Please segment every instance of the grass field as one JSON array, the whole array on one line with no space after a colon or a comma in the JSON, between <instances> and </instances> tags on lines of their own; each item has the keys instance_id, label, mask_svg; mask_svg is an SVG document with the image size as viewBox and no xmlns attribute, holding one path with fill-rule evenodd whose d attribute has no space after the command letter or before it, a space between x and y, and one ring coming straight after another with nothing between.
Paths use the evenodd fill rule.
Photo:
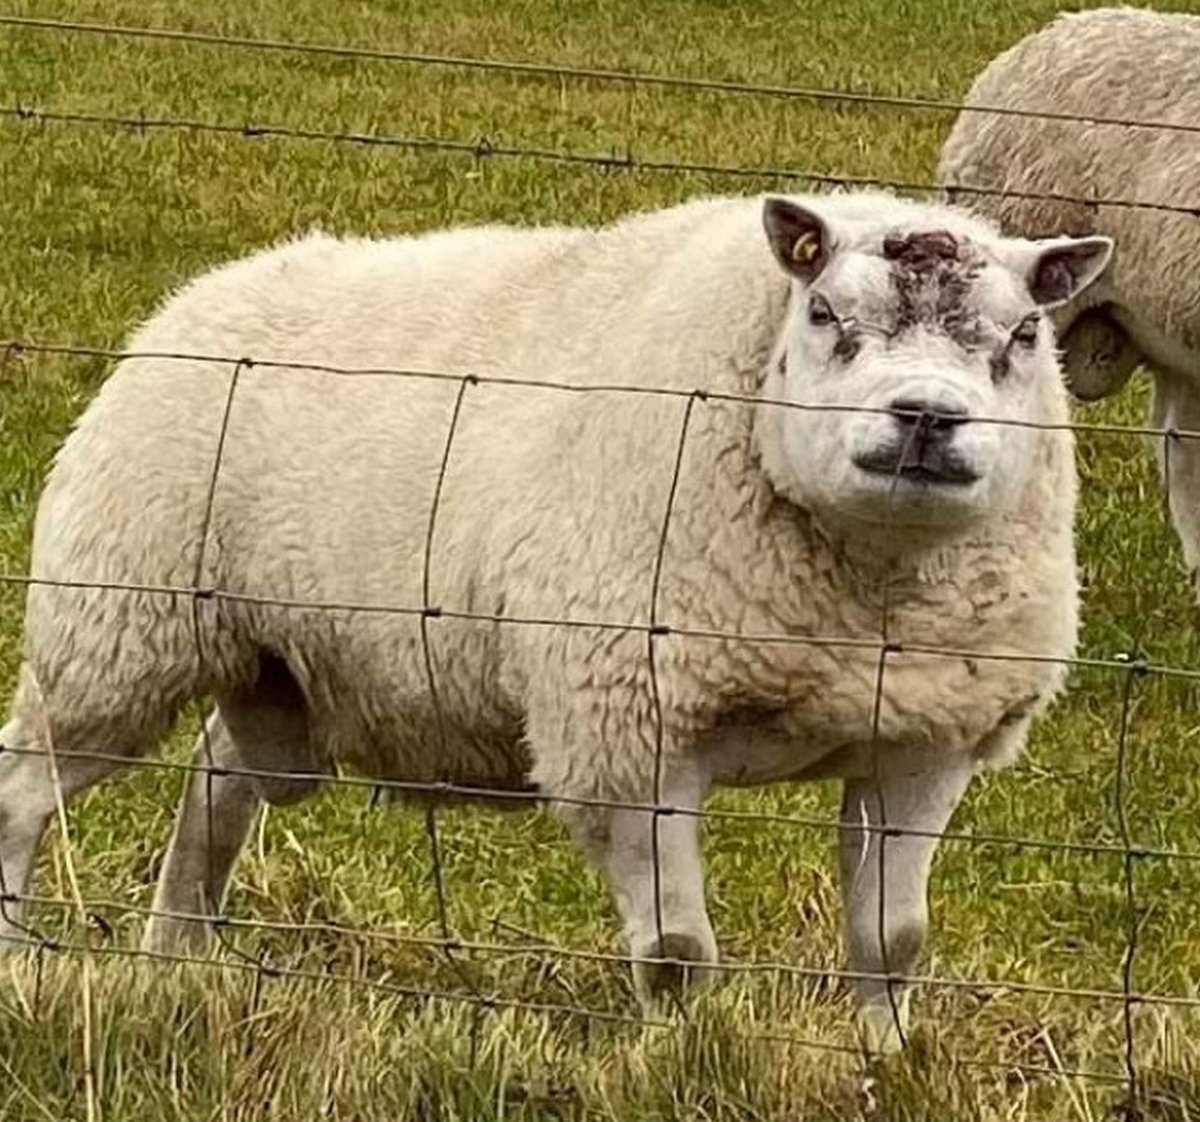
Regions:
<instances>
[{"instance_id":1,"label":"grass field","mask_svg":"<svg viewBox=\"0 0 1200 1122\"><path fill-rule=\"evenodd\" d=\"M55 908L34 916L44 931L95 945L91 960L54 953L4 966L0 980L0 1118L148 1120L483 1119L1102 1120L1126 1103L1124 1005L1106 999L1021 993L1011 982L1120 991L1131 918L1137 928L1133 989L1190 996L1200 979L1196 861L1139 859L1130 917L1121 856L947 841L934 872L930 974L999 981L985 993L930 987L918 994L913 1049L880 1070L866 1093L857 1056L798 1043L849 1044L847 999L835 983L765 972L732 977L697 1004L688 1023L664 1030L534 1011L412 1000L385 987L423 987L638 1014L624 968L519 949L535 942L617 953L616 925L600 885L549 814L507 815L451 808L439 816L451 925L462 939L513 944L506 953L444 955L387 937L437 934L423 817L415 808L370 809L362 791L343 790L268 816L240 867L229 905L231 915L354 928L363 934L228 931L235 946L213 964L177 967L106 953L137 945L140 917L108 909L109 930L84 930ZM771 183L322 143L35 123L0 120L0 336L115 345L169 288L210 264L315 224L336 231L399 233L456 221L594 222L701 193L757 190ZM681 160L929 179L949 119L941 115L196 46L128 41L0 27L3 105L446 138ZM12 3L8 13L739 79L955 98L990 56L1055 13L1048 0L802 0L565 2L229 0L85 0ZM1200 667L1194 610L1146 445L1131 436L1081 438L1086 655L1139 651L1154 663ZM706 826L712 916L726 957L832 968L842 963L830 830L722 821ZM980 781L954 823L960 831L1119 845L1116 760L1123 674L1082 671L1016 770ZM37 491L56 446L107 372L102 360L11 355L0 370L0 570L23 570ZM1127 746L1129 833L1141 845L1200 852L1196 687L1152 677L1136 682ZM83 897L148 906L178 791L177 775L139 772L90 793L71 813L71 851ZM1200 1118L1200 1017L1144 1003L1131 1009L1143 1118ZM830 818L837 790L816 786L717 796L715 805ZM0 693L9 694L18 662L20 590L0 585ZM38 891L69 895L63 845L45 846ZM1086 416L1131 420L1143 409L1144 387ZM344 980L261 974L251 964L260 957L277 967ZM195 728L190 723L169 748L180 759ZM1112 1082L1068 1075L1075 1068L1110 1075Z\"/></svg>"}]
</instances>

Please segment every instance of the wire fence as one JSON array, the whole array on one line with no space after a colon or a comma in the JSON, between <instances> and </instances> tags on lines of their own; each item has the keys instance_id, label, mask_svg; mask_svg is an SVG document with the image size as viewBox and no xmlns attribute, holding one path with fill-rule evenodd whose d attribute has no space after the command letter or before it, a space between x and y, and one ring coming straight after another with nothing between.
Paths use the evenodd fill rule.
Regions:
<instances>
[{"instance_id":1,"label":"wire fence","mask_svg":"<svg viewBox=\"0 0 1200 1122\"><path fill-rule=\"evenodd\" d=\"M109 592L191 599L197 647L204 656L198 606L209 601L266 605L304 612L383 613L419 619L430 697L439 697L428 627L441 618L504 626L575 628L641 633L647 638L647 660L655 660L655 639L673 636L704 640L810 645L875 652L879 662L872 724L877 729L888 657L915 652L941 658L1043 662L1116 671L1125 677L1117 774L1123 778L1131 684L1144 675L1199 677L1195 667L1152 666L1135 655L1111 659L1063 658L1037 653L948 648L898 642L881 629L878 639L856 636L752 635L675 626L652 613L645 622L562 618L535 619L466 611L432 602L429 591L431 549L441 487L450 458L459 410L468 386L488 381L508 389L574 394L644 392L644 387L590 387L442 372L376 369L356 374L404 379L449 378L458 383L427 531L423 571L424 603L412 605L315 602L214 587L205 581L204 548L199 555L192 585L173 586L42 579L25 574L0 573L0 582L27 587L99 588ZM648 802L560 796L539 791L479 787L442 780L424 782L332 773L255 768L216 762L207 734L202 759L190 763L91 750L50 749L59 762L77 759L202 776L206 782L235 775L258 780L317 782L429 796L430 867L436 886L439 938L378 934L389 941L441 948L446 954L498 952L563 956L624 963L660 961L628 955L607 955L542 944L522 947L457 939L451 932L437 840L437 799L451 796L641 811L658 819L677 815L718 820L772 822L793 826L879 835L883 852L888 839L906 836L1077 853L1121 855L1132 894L1134 862L1145 859L1200 861L1200 853L1136 845L1123 820L1122 845L946 831L928 832L897 826L800 816L689 807L663 803L658 781ZM1136 922L1131 922L1125 984L1120 992L1045 985L1010 979L957 979L906 973L822 969L777 963L718 963L721 972L777 972L844 982L878 980L890 986L915 985L985 993L996 990L1122 1003L1128 1014L1138 1005L1200 1006L1200 997L1138 992L1133 985L1132 954L1136 944ZM224 363L232 372L204 509L202 542L207 542L230 420L239 383L253 368L314 370L313 365L223 356L104 351L97 348L14 340L6 344L9 353L43 353ZM215 900L207 913L182 913L88 899L84 905L90 915L118 909L142 915L213 924L218 931L242 929L340 932L336 925L288 924L224 915ZM675 495L692 411L714 394L655 386L654 393L682 400L683 410L669 494ZM415 993L495 1007L546 1011L547 1005L468 989L463 994L430 993L387 983L388 993ZM5 891L3 904L34 903L66 910L74 901ZM620 1022L659 1023L608 1011L553 1005L553 1009ZM29 929L25 939L48 951L76 951L82 946L50 939ZM655 588L661 572L670 519L669 503L655 561ZM253 967L281 976L302 977L305 972L257 961ZM1149 429L1165 441L1191 439L1197 434L1168 429ZM980 422L1052 429L1073 426L1048 426L998 419ZM46 755L48 749L5 746L13 754ZM744 405L761 405L769 399L726 394ZM778 400L779 408L823 408ZM124 948L106 948L119 955L150 953ZM655 770L661 768L661 734L659 730ZM445 715L438 706L440 735L445 736ZM661 705L656 696L657 728L662 730ZM352 376L345 368L336 368L334 377ZM1121 426L1099 426L1102 431L1122 432ZM1040 1066L1017 1064L1035 1075Z\"/></svg>"},{"instance_id":2,"label":"wire fence","mask_svg":"<svg viewBox=\"0 0 1200 1122\"><path fill-rule=\"evenodd\" d=\"M118 596L188 602L198 666L208 666L213 629L203 614L210 605L270 607L291 613L405 617L417 623L426 690L433 708L440 758L448 758L453 715L448 712L432 635L443 620L490 628L571 629L641 638L653 716L653 771L644 799L611 799L461 783L450 777L410 780L326 770L251 767L222 753L206 720L191 762L58 745L48 727L37 746L3 745L6 756L44 756L55 774L72 762L177 773L203 785L210 887L225 880L215 861L214 782L232 779L329 785L426 797L425 824L438 934L412 935L316 922L291 923L226 913L220 895L189 911L100 898L39 895L0 876L0 915L17 934L5 937L38 954L132 957L357 986L415 1000L465 1003L481 1011L507 1009L671 1030L678 1020L483 990L467 967L473 957L505 955L582 960L614 966L693 966L668 954L617 954L562 946L537 938L516 941L458 938L451 920L439 815L446 800L457 797L645 815L649 820L655 932L660 953L667 942L662 831L678 820L770 823L797 829L859 836L877 864L877 940L883 961L879 970L836 969L775 961L719 962L712 969L731 975L769 974L838 983L876 982L883 988L902 1039L901 992L906 987L988 995L1000 991L1119 1006L1123 1019L1122 1069L1103 1071L959 1055L963 1066L1022 1072L1031 1077L1078 1078L1123 1086L1132 1105L1142 1091L1135 1020L1139 1007L1196 1008L1200 996L1138 989L1136 965L1146 905L1137 895L1137 870L1141 862L1199 862L1200 851L1141 844L1129 824L1129 732L1136 693L1148 679L1200 680L1200 667L1155 664L1135 644L1111 657L1062 657L1045 651L980 649L915 642L894 633L890 576L882 581L879 624L871 635L760 633L699 627L674 619L662 606L661 591L681 477L698 414L719 404L736 408L895 414L896 410L798 402L756 395L635 382L595 384L458 370L351 367L250 355L118 350L94 344L29 339L10 326L3 361L29 357L205 363L228 373L228 387L213 448L192 580L185 584L103 581L0 572L0 584L20 589L88 589ZM454 460L464 403L483 385L514 394L647 396L678 403L678 420L644 619L577 618L475 610L434 597L434 544L447 474ZM344 379L380 378L449 384L453 391L421 555L421 599L414 603L359 603L224 586L211 578L214 518L238 397L247 380L286 370ZM1113 794L1120 843L952 830L923 830L889 821L881 775L881 723L889 665L907 656L1044 665L1112 673L1121 684ZM664 797L667 739L661 645L666 640L765 648L806 647L866 655L876 660L870 725L876 821L682 805ZM888 925L888 846L905 838L1120 859L1125 931L1119 988L1075 987L1014 978L966 978L911 972L893 964ZM203 132L239 141L278 139L456 153L479 159L514 158L627 172L696 173L837 187L888 187L905 192L936 193L936 184L871 177L578 152L529 146L179 118L56 110L9 104L0 111L14 126L90 126L123 130ZM0 25L24 30L478 70L537 78L669 87L675 90L948 113L968 108L951 102L841 90L792 87L240 37L195 32L0 16ZM239 932L343 935L424 949L445 957L462 988L439 991L365 976L305 970L244 953L231 936ZM115 913L212 928L227 954L217 959L118 944L109 917ZM973 423L1158 441L1169 481L1171 450L1200 437L1200 432L1171 426L1035 422L972 416ZM1003 190L981 184L956 187L960 194L1062 202L1200 216L1200 207L1131 199ZM49 935L22 917L21 904L76 915L80 927L101 936L67 940ZM1200 124L988 109L979 111L1195 133ZM792 1046L860 1054L860 1046L755 1031L761 1038ZM936 415L918 412L909 439L936 421ZM892 482L893 497L900 480L900 455Z\"/></svg>"},{"instance_id":3,"label":"wire fence","mask_svg":"<svg viewBox=\"0 0 1200 1122\"><path fill-rule=\"evenodd\" d=\"M1049 110L966 103L922 97L898 96L843 89L774 85L545 63L431 54L332 44L290 41L152 27L135 27L84 22L0 15L0 26L130 40L153 41L234 48L260 52L324 56L339 59L389 62L542 78L632 86L656 86L693 93L712 93L929 111L954 116L965 110L999 116L1072 122L1199 134L1200 126L1194 122L1143 119L1099 114L1086 116Z\"/></svg>"},{"instance_id":4,"label":"wire fence","mask_svg":"<svg viewBox=\"0 0 1200 1122\"><path fill-rule=\"evenodd\" d=\"M833 174L795 167L754 167L735 164L642 157L627 148L624 152L596 153L501 143L484 136L472 141L441 137L387 135L378 133L304 128L261 122L227 122L178 117L46 110L26 105L0 105L0 117L28 124L76 125L132 130L143 133L168 131L263 140L327 143L415 152L436 152L466 156L479 160L521 159L618 171L721 176L731 179L810 184L814 186L845 189L887 188L900 193L933 195L945 189L968 199L984 197L1073 204L1095 210L1101 207L1152 212L1200 218L1200 206L1112 196L1097 197L1066 192L1027 191L956 182L952 188L941 188L932 182L863 175Z\"/></svg>"}]
</instances>

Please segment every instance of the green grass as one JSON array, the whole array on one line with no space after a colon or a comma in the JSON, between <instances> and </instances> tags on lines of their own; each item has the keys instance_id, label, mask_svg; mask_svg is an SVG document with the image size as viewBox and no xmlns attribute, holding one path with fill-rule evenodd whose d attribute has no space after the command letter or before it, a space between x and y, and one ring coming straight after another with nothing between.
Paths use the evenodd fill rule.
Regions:
<instances>
[{"instance_id":1,"label":"green grass","mask_svg":"<svg viewBox=\"0 0 1200 1122\"><path fill-rule=\"evenodd\" d=\"M848 1002L836 985L759 973L723 983L676 1029L643 1029L555 1014L416 1001L365 985L97 956L86 979L78 959L10 963L0 984L0 1118L85 1118L84 1036L95 1066L94 1106L103 1119L827 1119L1098 1119L1114 1116L1122 1086L1018 1071L1014 1064L1124 1074L1122 1006L1072 997L931 989L919 994L914 1048L864 1092L857 1059L777 1039L847 1043ZM594 222L708 191L749 191L768 184L299 142L4 122L0 123L0 334L113 345L175 284L214 263L309 226L382 235L470 221ZM674 159L929 179L947 117L242 51L0 29L4 104L493 141ZM463 54L956 97L991 55L1054 14L1044 0L873 0L693 2L295 2L68 0L10 4L10 12ZM270 815L241 864L229 906L234 915L359 928L354 935L228 932L243 954L299 970L409 987L494 992L505 997L637 1013L624 970L583 958L463 953L457 963L394 938L437 933L422 814L413 808L368 809L363 792L343 791ZM1119 990L1128 923L1120 858L947 841L935 869L931 974ZM1133 437L1093 436L1080 441L1087 655L1139 650L1156 663L1199 666L1194 610L1146 446ZM439 818L452 927L465 939L617 952L614 920L599 883L550 817L448 809ZM727 957L831 967L842 963L830 830L718 821L705 830L712 916ZM985 833L1120 844L1114 797L1121 678L1081 671L1017 769L979 782L954 825ZM0 375L0 567L23 569L37 492L56 446L107 372L102 361L28 356L9 359ZM1129 828L1140 844L1200 851L1197 695L1193 685L1154 678L1137 684L1128 739ZM102 786L73 809L71 846L83 896L148 906L179 786L176 776L142 772ZM1200 865L1146 858L1134 870L1140 921L1134 988L1194 994L1200 965L1193 921ZM1144 1006L1132 1011L1147 1119L1200 1116L1195 1016ZM718 795L715 806L830 817L837 792L818 786ZM111 936L73 929L62 915L44 910L37 922L109 950L135 946L141 919L113 910ZM0 690L10 691L18 662L20 596L0 589ZM55 841L43 857L39 891L67 895L65 852ZM1087 416L1131 421L1144 409L1144 387ZM174 738L169 753L181 755L193 726Z\"/></svg>"}]
</instances>

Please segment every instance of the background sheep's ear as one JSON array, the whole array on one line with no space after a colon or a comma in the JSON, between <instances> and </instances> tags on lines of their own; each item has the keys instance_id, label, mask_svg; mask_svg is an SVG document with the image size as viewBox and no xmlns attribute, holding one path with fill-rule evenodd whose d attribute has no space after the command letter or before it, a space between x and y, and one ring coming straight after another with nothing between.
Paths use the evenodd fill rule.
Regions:
<instances>
[{"instance_id":1,"label":"background sheep's ear","mask_svg":"<svg viewBox=\"0 0 1200 1122\"><path fill-rule=\"evenodd\" d=\"M1060 238L1037 244L1026 274L1029 289L1035 301L1045 307L1055 307L1072 299L1094 282L1104 271L1111 259L1114 243L1110 238L1097 236L1080 238Z\"/></svg>"},{"instance_id":2,"label":"background sheep's ear","mask_svg":"<svg viewBox=\"0 0 1200 1122\"><path fill-rule=\"evenodd\" d=\"M821 217L805 207L783 198L769 198L764 201L762 220L772 252L786 272L806 282L814 280L826 265L833 249L832 237L828 227Z\"/></svg>"}]
</instances>

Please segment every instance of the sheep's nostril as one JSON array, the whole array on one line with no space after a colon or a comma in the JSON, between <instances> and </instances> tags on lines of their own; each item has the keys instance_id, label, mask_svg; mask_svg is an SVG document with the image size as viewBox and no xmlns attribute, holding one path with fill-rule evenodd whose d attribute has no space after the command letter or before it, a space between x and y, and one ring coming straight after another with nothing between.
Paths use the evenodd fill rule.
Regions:
<instances>
[{"instance_id":1,"label":"sheep's nostril","mask_svg":"<svg viewBox=\"0 0 1200 1122\"><path fill-rule=\"evenodd\" d=\"M917 427L922 434L935 434L948 436L951 430L967 420L967 410L961 406L909 398L903 398L892 401L888 408L899 425L903 428Z\"/></svg>"},{"instance_id":2,"label":"sheep's nostril","mask_svg":"<svg viewBox=\"0 0 1200 1122\"><path fill-rule=\"evenodd\" d=\"M894 488L902 478L914 485L972 485L981 478L966 449L957 446L956 437L962 425L970 420L966 407L953 397L947 400L947 395L936 394L928 398L912 395L897 398L888 403L887 410L894 419L895 426L873 449L853 456L855 466L870 474L890 477Z\"/></svg>"}]
</instances>

